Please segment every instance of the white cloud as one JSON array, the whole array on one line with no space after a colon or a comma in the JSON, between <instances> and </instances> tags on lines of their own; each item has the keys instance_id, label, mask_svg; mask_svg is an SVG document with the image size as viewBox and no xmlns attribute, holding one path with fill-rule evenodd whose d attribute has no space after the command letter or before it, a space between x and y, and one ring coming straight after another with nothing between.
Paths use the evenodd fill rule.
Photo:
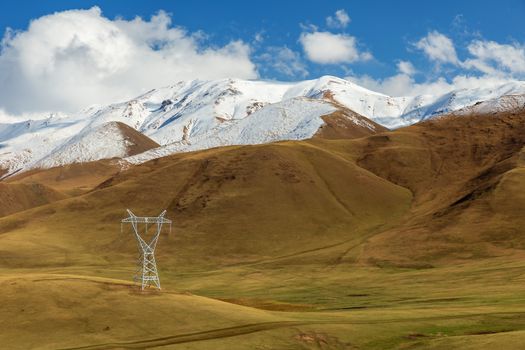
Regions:
<instances>
[{"instance_id":1,"label":"white cloud","mask_svg":"<svg viewBox=\"0 0 525 350\"><path fill-rule=\"evenodd\" d=\"M335 34L328 32L319 32L315 31L310 33L304 33L301 35L299 40L308 59L313 62L323 64L327 64L348 63L358 61L365 61L371 59L372 55L368 52L362 52L358 49L355 37L344 34Z\"/></svg>"},{"instance_id":2,"label":"white cloud","mask_svg":"<svg viewBox=\"0 0 525 350\"><path fill-rule=\"evenodd\" d=\"M335 12L334 16L330 16L326 18L326 23L329 27L334 28L344 28L349 24L351 20L349 16L345 10L344 9L340 9Z\"/></svg>"},{"instance_id":3,"label":"white cloud","mask_svg":"<svg viewBox=\"0 0 525 350\"><path fill-rule=\"evenodd\" d=\"M467 47L469 53L474 57L466 59L464 63L465 68L476 69L486 74L499 75L515 74L523 76L525 72L525 46L517 44L502 44L492 41L473 40Z\"/></svg>"},{"instance_id":4,"label":"white cloud","mask_svg":"<svg viewBox=\"0 0 525 350\"><path fill-rule=\"evenodd\" d=\"M428 84L428 86L424 84L417 84L412 76L417 72L411 62L400 60L397 64L398 73L392 76L381 79L375 79L367 75L359 76L350 76L345 78L371 90L383 93L392 96L407 96L425 93L433 88L446 89L446 87L442 87L442 81L438 81Z\"/></svg>"},{"instance_id":5,"label":"white cloud","mask_svg":"<svg viewBox=\"0 0 525 350\"><path fill-rule=\"evenodd\" d=\"M423 51L430 60L435 61L441 63L447 63L456 64L456 65L460 63L458 59L454 45L452 40L446 36L436 31L433 31L428 33L425 37L419 40L415 45L415 47Z\"/></svg>"},{"instance_id":6,"label":"white cloud","mask_svg":"<svg viewBox=\"0 0 525 350\"><path fill-rule=\"evenodd\" d=\"M392 76L385 79L375 79L367 75L357 76L348 76L344 78L348 80L373 91L380 92L392 96L403 96L407 95L407 92L411 91L414 83L413 79L409 76L405 74L399 74Z\"/></svg>"},{"instance_id":7,"label":"white cloud","mask_svg":"<svg viewBox=\"0 0 525 350\"><path fill-rule=\"evenodd\" d=\"M254 37L254 41L257 43L261 43L265 40L263 32L259 32L257 33L256 33Z\"/></svg>"},{"instance_id":8,"label":"white cloud","mask_svg":"<svg viewBox=\"0 0 525 350\"><path fill-rule=\"evenodd\" d=\"M426 94L442 94L457 89L465 89L494 86L525 78L525 45L517 43L507 44L501 44L493 41L473 40L467 45L468 55L463 62L457 57L452 40L434 30L415 45L422 49L428 58L439 63L452 63L456 66L449 73L454 73L447 78L443 76L419 82L412 77L417 71L410 61L398 61L397 66L398 73L382 79L375 79L367 75L355 76L349 76L348 79L367 88L393 96L410 96Z\"/></svg>"},{"instance_id":9,"label":"white cloud","mask_svg":"<svg viewBox=\"0 0 525 350\"><path fill-rule=\"evenodd\" d=\"M466 89L482 87L495 86L508 82L508 78L487 75L479 76L479 77L462 74L457 75L449 81L442 77L432 80L417 83L410 75L400 73L383 79L375 79L367 75L359 76L349 76L345 78L371 90L383 93L390 96L412 96L428 94L433 95L437 95L446 93L456 89Z\"/></svg>"},{"instance_id":10,"label":"white cloud","mask_svg":"<svg viewBox=\"0 0 525 350\"><path fill-rule=\"evenodd\" d=\"M263 61L265 62L264 69L271 68L289 77L304 77L308 75L308 72L305 65L301 59L300 54L286 47L269 47L266 52L259 57Z\"/></svg>"},{"instance_id":11,"label":"white cloud","mask_svg":"<svg viewBox=\"0 0 525 350\"><path fill-rule=\"evenodd\" d=\"M498 79L504 77L511 79L521 79L525 78L525 45L519 43L503 44L493 41L488 41L479 39L473 40L467 45L468 56L463 62L458 58L453 41L448 37L436 31L431 31L426 36L415 43L415 47L422 50L430 60L439 63L450 63L454 65L459 69L476 71L486 77Z\"/></svg>"},{"instance_id":12,"label":"white cloud","mask_svg":"<svg viewBox=\"0 0 525 350\"><path fill-rule=\"evenodd\" d=\"M410 61L406 61L400 60L397 64L397 68L400 73L410 76L416 73L416 70L412 63Z\"/></svg>"},{"instance_id":13,"label":"white cloud","mask_svg":"<svg viewBox=\"0 0 525 350\"><path fill-rule=\"evenodd\" d=\"M203 33L188 33L184 29L171 26L171 18L165 12L160 12L149 20L138 18L129 21L122 19L111 20L103 16L98 6L87 10L69 10L41 17L32 21L26 31L14 32L8 30L3 39L0 54L0 84L4 87L0 91L0 106L10 113L17 113L44 110L76 110L91 104L113 102L120 99L132 97L147 89L169 84L179 80L200 78L211 79L226 77L255 78L259 75L250 57L250 47L242 41L233 41L222 47L207 47L202 44Z\"/></svg>"}]
</instances>

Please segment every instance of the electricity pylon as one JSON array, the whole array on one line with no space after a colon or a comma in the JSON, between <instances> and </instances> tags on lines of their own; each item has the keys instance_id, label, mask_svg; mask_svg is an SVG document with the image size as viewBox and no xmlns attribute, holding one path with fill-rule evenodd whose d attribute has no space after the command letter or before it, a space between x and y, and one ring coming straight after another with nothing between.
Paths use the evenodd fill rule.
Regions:
<instances>
[{"instance_id":1,"label":"electricity pylon","mask_svg":"<svg viewBox=\"0 0 525 350\"><path fill-rule=\"evenodd\" d=\"M129 216L121 221L121 232L123 223L131 223L134 233L138 243L139 253L139 257L137 263L137 270L133 280L137 282L140 278L141 282L141 289L154 284L159 289L161 289L154 253L163 224L169 224L171 233L171 220L164 218L166 211L165 209L158 217L139 217L135 215L128 209L127 211ZM147 238L148 232L148 224L153 224L157 226L153 235L150 239ZM145 224L145 230L142 236L139 224Z\"/></svg>"}]
</instances>

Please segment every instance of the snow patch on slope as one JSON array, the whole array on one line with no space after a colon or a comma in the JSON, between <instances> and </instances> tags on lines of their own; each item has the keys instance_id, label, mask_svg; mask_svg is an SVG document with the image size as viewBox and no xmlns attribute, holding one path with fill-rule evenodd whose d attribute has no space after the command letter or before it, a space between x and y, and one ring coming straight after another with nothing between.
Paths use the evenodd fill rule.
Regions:
<instances>
[{"instance_id":1,"label":"snow patch on slope","mask_svg":"<svg viewBox=\"0 0 525 350\"><path fill-rule=\"evenodd\" d=\"M525 109L525 95L506 95L498 98L492 99L485 101L479 102L471 106L456 111L452 114L459 115L470 115L475 114L482 115L493 114L501 112L508 112L517 111Z\"/></svg>"},{"instance_id":2,"label":"snow patch on slope","mask_svg":"<svg viewBox=\"0 0 525 350\"><path fill-rule=\"evenodd\" d=\"M199 150L229 145L259 144L284 140L300 140L312 137L324 123L321 116L329 114L338 109L329 102L302 98L294 98L284 101L269 105L265 108L259 110L237 122L223 123L218 127L194 138L190 142L184 141L176 142L133 156L125 158L128 163L137 164L153 159L179 152Z\"/></svg>"},{"instance_id":3,"label":"snow patch on slope","mask_svg":"<svg viewBox=\"0 0 525 350\"><path fill-rule=\"evenodd\" d=\"M88 127L52 151L49 155L34 163L32 167L43 168L49 168L74 163L79 163L92 161L101 159L122 158L127 156L128 147L132 145L124 135L116 122L110 122L92 129Z\"/></svg>"},{"instance_id":4,"label":"snow patch on slope","mask_svg":"<svg viewBox=\"0 0 525 350\"><path fill-rule=\"evenodd\" d=\"M487 87L482 87L471 89L462 89L451 92L441 96L431 103L421 108L419 112L423 115L418 120L424 120L432 118L436 116L445 115L468 107L487 100L495 100L508 95L518 95L525 94L525 82L512 82L497 86ZM490 108L490 105L486 105L487 109ZM502 108L497 111L504 111Z\"/></svg>"},{"instance_id":5,"label":"snow patch on slope","mask_svg":"<svg viewBox=\"0 0 525 350\"><path fill-rule=\"evenodd\" d=\"M21 122L0 124L0 168L6 169L10 174L25 168L32 162L48 155L65 140L77 134L85 127L85 123L80 123L76 120L63 115L53 114L43 119L37 120L29 120Z\"/></svg>"},{"instance_id":6,"label":"snow patch on slope","mask_svg":"<svg viewBox=\"0 0 525 350\"><path fill-rule=\"evenodd\" d=\"M89 130L93 131L110 122L122 122L167 147L160 153L185 151L234 144L251 144L289 139L293 140L311 137L313 128L322 122L320 113L326 113L318 107L330 105L334 108L346 108L387 127L394 128L412 124L418 121L457 111L484 101L496 100L504 96L525 94L525 82L511 82L504 85L458 90L439 96L429 95L394 97L371 91L346 80L326 75L318 79L289 83L262 81L248 81L236 79L182 81L170 86L152 90L131 100L106 106L94 106L73 115L50 114L41 119L15 122L3 118L0 124L0 168L7 169L9 173L26 170L36 166L58 164L118 156L118 150L114 153L103 151L102 147L75 149L75 156L68 157L63 150ZM486 111L510 108L508 103L501 100L483 105ZM111 134L106 134L108 145L112 145ZM295 112L305 114L301 123ZM105 143L101 137L96 142Z\"/></svg>"}]
</instances>

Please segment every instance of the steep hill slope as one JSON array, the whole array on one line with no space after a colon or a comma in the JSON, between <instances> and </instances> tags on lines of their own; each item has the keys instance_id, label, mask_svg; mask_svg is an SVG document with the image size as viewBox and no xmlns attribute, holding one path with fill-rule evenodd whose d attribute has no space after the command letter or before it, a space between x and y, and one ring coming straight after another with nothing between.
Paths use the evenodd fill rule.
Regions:
<instances>
[{"instance_id":1,"label":"steep hill slope","mask_svg":"<svg viewBox=\"0 0 525 350\"><path fill-rule=\"evenodd\" d=\"M27 234L45 235L54 244L42 247L40 263L47 264L45 256L53 256L52 251L59 248L79 252L90 250L101 252L115 249L133 254L134 241L128 240L124 246L116 229L126 207L145 215L153 215L161 208L167 208L175 223L176 245L165 245L166 254L177 247L180 254L171 255L173 259L202 264L219 264L227 262L244 261L299 252L349 240L359 241L373 228L394 222L408 209L411 196L409 191L386 181L356 166L352 160L310 144L281 143L283 144L224 148L157 159L119 174L109 179L88 194L58 202L49 207L6 218L6 226L12 220L27 222ZM5 232L0 241L5 249L32 239L24 234ZM18 267L28 263L25 257L29 252L20 251L11 256L8 263ZM42 216L47 225L33 227L34 219ZM97 259L114 259L104 253ZM77 225L84 227L79 236ZM0 229L5 228L0 219Z\"/></svg>"},{"instance_id":2,"label":"steep hill slope","mask_svg":"<svg viewBox=\"0 0 525 350\"><path fill-rule=\"evenodd\" d=\"M46 155L32 164L32 168L50 168L75 163L80 163L93 161L101 159L122 158L144 152L148 150L159 146L157 143L123 123L117 122L109 122L93 128L87 126L79 133L52 150Z\"/></svg>"},{"instance_id":3,"label":"steep hill slope","mask_svg":"<svg viewBox=\"0 0 525 350\"><path fill-rule=\"evenodd\" d=\"M414 195L413 216L404 227L374 238L370 243L369 254L378 258L384 248L388 253L389 259L395 261L438 261L442 259L496 256L510 254L509 247L519 248L513 252L521 254L521 247L525 246L522 232L523 220L521 213L523 209L520 186L525 185L522 175L522 149L525 144L525 114L520 112L491 115L448 116L426 122L384 135L369 138L366 142L365 153L359 161L360 165L387 179L411 190ZM408 240L412 243L412 250L399 255Z\"/></svg>"},{"instance_id":4,"label":"steep hill slope","mask_svg":"<svg viewBox=\"0 0 525 350\"><path fill-rule=\"evenodd\" d=\"M341 108L336 111L322 117L324 124L320 126L314 137L328 139L353 139L368 136L377 133L387 131L388 129L346 108Z\"/></svg>"},{"instance_id":5,"label":"steep hill slope","mask_svg":"<svg viewBox=\"0 0 525 350\"><path fill-rule=\"evenodd\" d=\"M87 194L52 204L54 214L47 218L51 226L58 225L58 232L68 232L70 225L67 218L82 210L86 227L110 230L111 222L121 216L125 207L152 215L160 208L167 208L183 233L177 239L188 259L213 264L221 263L213 258L219 256L242 261L293 254L351 240L358 246L348 258L368 264L381 263L427 265L438 264L457 259L519 253L509 247L522 245L519 187L521 180L521 149L525 143L525 117L517 112L490 116L452 116L435 119L409 127L354 140L317 138L306 142L291 142L254 146L237 146L175 155L153 160L123 172L104 172L96 179L102 183ZM14 178L11 183L27 183L27 179L41 179L45 185L54 186L52 177L41 175ZM110 235L94 241L103 246L119 240ZM400 254L407 240L414 240L413 250ZM21 213L17 220L29 221L33 214ZM220 244L208 245L213 236L219 240ZM74 240L75 246L66 249L79 249L80 240ZM505 198L513 198L513 206L505 202ZM92 189L95 182L86 178Z\"/></svg>"}]
</instances>

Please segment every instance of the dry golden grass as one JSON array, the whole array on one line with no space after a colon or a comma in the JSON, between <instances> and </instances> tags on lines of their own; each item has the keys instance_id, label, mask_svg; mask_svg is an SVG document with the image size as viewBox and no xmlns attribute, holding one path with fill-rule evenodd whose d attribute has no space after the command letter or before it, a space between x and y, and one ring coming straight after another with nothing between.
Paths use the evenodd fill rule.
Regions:
<instances>
[{"instance_id":1,"label":"dry golden grass","mask_svg":"<svg viewBox=\"0 0 525 350\"><path fill-rule=\"evenodd\" d=\"M92 190L102 182L120 172L121 167L116 160L102 160L101 161L70 164L62 167L58 167L50 169L34 169L8 178L3 182L8 183L30 184L35 183L43 184L55 190L71 196L77 196Z\"/></svg>"},{"instance_id":2,"label":"dry golden grass","mask_svg":"<svg viewBox=\"0 0 525 350\"><path fill-rule=\"evenodd\" d=\"M8 183L0 182L0 217L35 207L40 206L59 200L66 198L67 196L60 192L40 183Z\"/></svg>"},{"instance_id":3,"label":"dry golden grass","mask_svg":"<svg viewBox=\"0 0 525 350\"><path fill-rule=\"evenodd\" d=\"M358 139L324 139L253 146L235 146L170 156L122 171L109 161L21 174L3 185L29 187L32 182L69 196L30 205L0 219L0 289L3 297L0 342L10 348L54 348L273 349L375 349L514 348L525 340L525 275L524 244L525 174L521 149L525 143L525 115L505 115L485 117L442 118L407 128ZM129 231L121 235L119 222L128 207L139 215L156 215L165 207L174 223L174 234L161 236L157 254L163 291L141 293L130 282L137 248Z\"/></svg>"}]
</instances>

